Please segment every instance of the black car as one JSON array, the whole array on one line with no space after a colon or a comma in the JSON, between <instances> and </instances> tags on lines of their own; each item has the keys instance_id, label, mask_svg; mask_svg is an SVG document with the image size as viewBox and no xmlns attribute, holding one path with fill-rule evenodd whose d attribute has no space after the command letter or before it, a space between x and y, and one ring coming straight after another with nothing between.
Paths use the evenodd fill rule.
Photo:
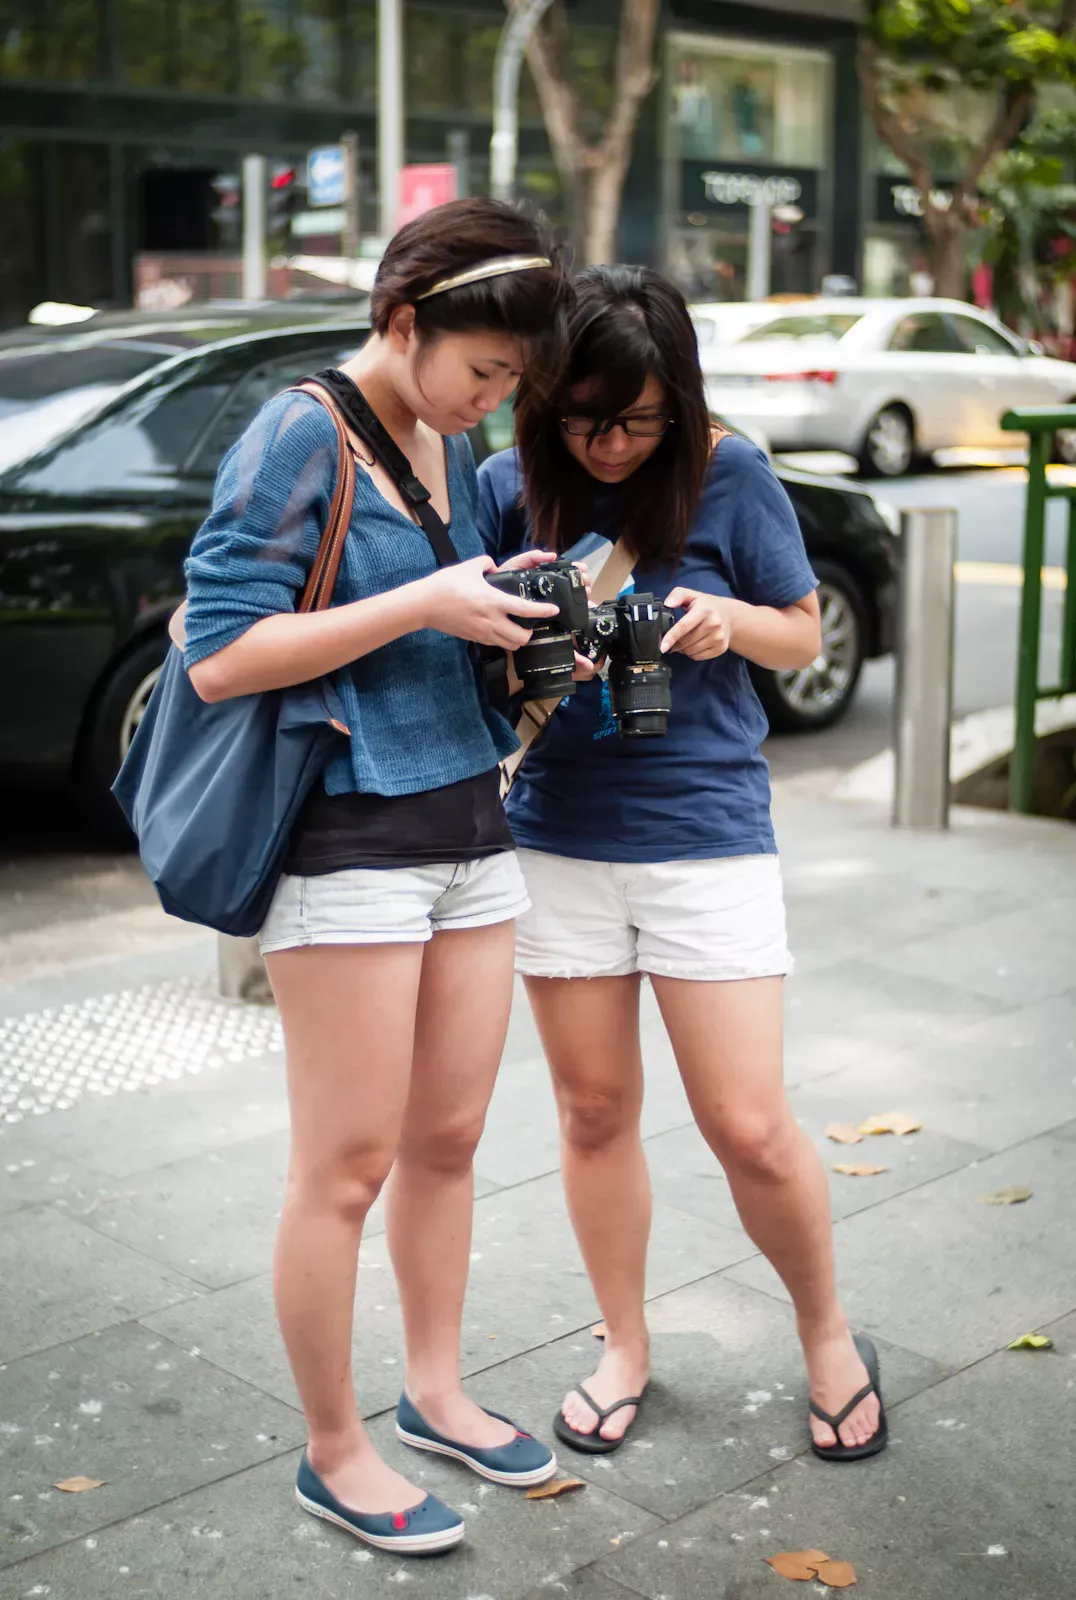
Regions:
<instances>
[{"instance_id":1,"label":"black car","mask_svg":"<svg viewBox=\"0 0 1076 1600\"><path fill-rule=\"evenodd\" d=\"M84 812L103 829L116 831L120 819L108 790L146 704L167 648L166 623L183 592L182 561L209 506L218 462L265 400L307 372L345 360L365 339L369 327L350 308L196 308L182 315L94 318L94 326L0 338L0 782L72 784ZM824 643L820 659L803 673L757 673L757 688L776 729L821 727L835 721L850 704L863 660L892 649L898 544L871 496L854 486L777 467L795 507L821 587ZM477 459L510 442L510 418L499 414L471 436Z\"/></svg>"}]
</instances>

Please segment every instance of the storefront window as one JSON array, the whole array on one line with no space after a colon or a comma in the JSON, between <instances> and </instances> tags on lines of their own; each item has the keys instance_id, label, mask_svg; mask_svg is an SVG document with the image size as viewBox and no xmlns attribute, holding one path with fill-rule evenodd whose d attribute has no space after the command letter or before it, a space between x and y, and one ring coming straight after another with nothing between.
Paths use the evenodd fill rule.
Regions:
<instances>
[{"instance_id":1,"label":"storefront window","mask_svg":"<svg viewBox=\"0 0 1076 1600\"><path fill-rule=\"evenodd\" d=\"M101 78L103 69L103 14L101 0L29 0L10 0L0 13L0 74L10 77L43 79L58 82L91 82Z\"/></svg>"},{"instance_id":2,"label":"storefront window","mask_svg":"<svg viewBox=\"0 0 1076 1600\"><path fill-rule=\"evenodd\" d=\"M408 103L426 113L456 109L459 103L457 64L457 43L460 30L460 19L408 4L405 9L404 26L405 39L404 62L406 83L405 88Z\"/></svg>"},{"instance_id":3,"label":"storefront window","mask_svg":"<svg viewBox=\"0 0 1076 1600\"><path fill-rule=\"evenodd\" d=\"M487 26L474 26L467 30L463 48L464 102L467 108L481 115L490 115L493 107L493 79L496 48L502 30L499 24ZM530 71L524 61L519 80L519 115L521 119L532 119L541 117L541 108Z\"/></svg>"},{"instance_id":4,"label":"storefront window","mask_svg":"<svg viewBox=\"0 0 1076 1600\"><path fill-rule=\"evenodd\" d=\"M347 17L350 34L351 79L344 98L370 104L376 100L377 84L377 55L376 12L373 0L364 0L364 4L349 4Z\"/></svg>"},{"instance_id":5,"label":"storefront window","mask_svg":"<svg viewBox=\"0 0 1076 1600\"><path fill-rule=\"evenodd\" d=\"M291 6L288 0L240 0L241 65L243 93L252 97L266 99L284 99L288 94L301 66L301 53L297 39L291 28Z\"/></svg>"},{"instance_id":6,"label":"storefront window","mask_svg":"<svg viewBox=\"0 0 1076 1600\"><path fill-rule=\"evenodd\" d=\"M159 0L115 0L114 14L116 32L114 45L118 76L124 84L140 87L161 87L167 85L171 77L170 62L171 46L170 9Z\"/></svg>"},{"instance_id":7,"label":"storefront window","mask_svg":"<svg viewBox=\"0 0 1076 1600\"><path fill-rule=\"evenodd\" d=\"M238 64L233 10L230 6L207 4L205 0L175 0L175 27L178 61L178 86L185 91L203 93L235 93L238 88Z\"/></svg>"},{"instance_id":8,"label":"storefront window","mask_svg":"<svg viewBox=\"0 0 1076 1600\"><path fill-rule=\"evenodd\" d=\"M672 92L671 123L678 152L683 159L760 162L788 162L798 166L821 166L824 161L829 62L824 56L776 51L772 48L707 40L675 43L671 50Z\"/></svg>"},{"instance_id":9,"label":"storefront window","mask_svg":"<svg viewBox=\"0 0 1076 1600\"><path fill-rule=\"evenodd\" d=\"M345 0L295 0L295 19L299 64L295 87L297 95L304 101L334 101L340 98L342 89L343 39Z\"/></svg>"}]
</instances>

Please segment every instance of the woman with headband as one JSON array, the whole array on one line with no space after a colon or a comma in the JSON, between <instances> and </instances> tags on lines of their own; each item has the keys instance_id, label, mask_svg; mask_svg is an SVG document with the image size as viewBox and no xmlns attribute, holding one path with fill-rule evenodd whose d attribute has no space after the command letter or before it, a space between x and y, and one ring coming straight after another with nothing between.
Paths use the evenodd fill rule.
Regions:
<instances>
[{"instance_id":1,"label":"woman with headband","mask_svg":"<svg viewBox=\"0 0 1076 1600\"><path fill-rule=\"evenodd\" d=\"M330 610L296 611L327 517L336 478L337 430L319 399L291 390L268 402L222 464L211 514L195 540L187 570L186 661L194 688L208 701L282 688L332 674L352 737L303 809L260 941L285 1031L293 1143L274 1265L278 1317L309 1430L296 1488L303 1508L395 1554L426 1554L459 1543L465 1527L459 1514L416 1487L377 1454L361 1422L352 1381L353 1308L362 1228L389 1174L385 1226L403 1308L407 1362L396 1427L404 1443L452 1457L493 1482L526 1488L547 1479L557 1466L549 1448L479 1406L461 1388L459 1350L473 1211L473 1160L504 1043L511 1000L515 918L528 904L499 797L499 761L517 745L513 732L484 694L469 644L518 648L530 634L515 618L548 616L557 608L509 597L484 581L491 567L476 529L476 473L464 433L521 386L541 396L557 381L563 352L568 283L531 224L509 207L478 199L444 205L406 226L389 243L372 292L373 336L338 372L319 375L347 417L373 414L422 484L459 561L438 566L426 531L357 424L355 506Z\"/></svg>"}]
</instances>

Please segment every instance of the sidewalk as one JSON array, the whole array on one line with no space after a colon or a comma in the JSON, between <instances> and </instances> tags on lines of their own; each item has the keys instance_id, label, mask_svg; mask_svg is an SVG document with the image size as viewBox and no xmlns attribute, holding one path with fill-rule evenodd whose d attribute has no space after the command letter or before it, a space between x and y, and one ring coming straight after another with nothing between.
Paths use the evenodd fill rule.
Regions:
<instances>
[{"instance_id":1,"label":"sidewalk","mask_svg":"<svg viewBox=\"0 0 1076 1600\"><path fill-rule=\"evenodd\" d=\"M831 1591L780 1579L761 1558L811 1546L854 1565L862 1600L1064 1600L1076 1590L1076 873L1076 830L1062 824L962 811L946 838L893 833L875 807L791 797L776 809L798 967L789 987L787 1071L795 1111L826 1160L884 1164L879 1177L831 1177L840 1280L850 1318L879 1342L893 1443L885 1456L845 1469L816 1461L807 1448L805 1383L785 1292L739 1228L726 1183L694 1128L648 994L646 1137L656 1197L649 1286L657 1381L634 1437L614 1458L561 1457L586 1491L535 1503L396 1444L391 1413L401 1382L401 1322L380 1220L363 1243L356 1360L363 1406L388 1457L467 1515L468 1542L428 1564L375 1555L298 1511L291 1490L304 1427L273 1318L269 1264L287 1146L279 1029L273 1012L227 1006L212 997L213 939L154 940L149 951L119 960L103 935L101 962L0 988L0 1597L72 1600L238 1600L410 1596L417 1600L528 1600L568 1594L583 1600L740 1600ZM483 1144L463 1357L475 1397L546 1436L561 1393L595 1361L595 1306L563 1211L553 1105L535 1036L521 997ZM922 1132L843 1148L824 1137L826 1124L899 1109L923 1122ZM1052 1351L1009 1353L1007 1342L1030 1330L1050 1334ZM1025 1205L982 1205L980 1197L1014 1184L1034 1191ZM93 1492L65 1495L51 1485L76 1474L105 1481Z\"/></svg>"}]
</instances>

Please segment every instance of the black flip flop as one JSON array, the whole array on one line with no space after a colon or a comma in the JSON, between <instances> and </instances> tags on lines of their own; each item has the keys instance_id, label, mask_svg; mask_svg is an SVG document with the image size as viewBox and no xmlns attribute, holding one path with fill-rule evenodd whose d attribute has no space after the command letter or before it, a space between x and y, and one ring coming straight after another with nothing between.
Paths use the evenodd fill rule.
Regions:
<instances>
[{"instance_id":1,"label":"black flip flop","mask_svg":"<svg viewBox=\"0 0 1076 1600\"><path fill-rule=\"evenodd\" d=\"M831 1427L836 1435L840 1426L863 1400L873 1393L877 1395L880 1407L878 1423L874 1434L862 1445L849 1447L843 1444L838 1437L835 1444L827 1447L819 1445L811 1436L812 1450L820 1459L834 1461L853 1461L867 1458L883 1451L888 1444L888 1430L885 1409L881 1394L878 1355L872 1340L867 1335L855 1334L852 1339L868 1372L870 1381L854 1395L836 1415L827 1414L812 1400L809 1407L811 1414Z\"/></svg>"},{"instance_id":2,"label":"black flip flop","mask_svg":"<svg viewBox=\"0 0 1076 1600\"><path fill-rule=\"evenodd\" d=\"M639 1395L619 1400L607 1408L600 1407L581 1383L575 1385L574 1389L597 1415L598 1420L592 1432L582 1432L571 1427L564 1418L562 1411L558 1411L553 1422L553 1430L558 1439L571 1448L581 1453L600 1455L611 1453L620 1447L630 1432L635 1420L620 1438L608 1439L601 1436L600 1430L605 1421L616 1412L628 1406L640 1407L646 1392L646 1385Z\"/></svg>"}]
</instances>

